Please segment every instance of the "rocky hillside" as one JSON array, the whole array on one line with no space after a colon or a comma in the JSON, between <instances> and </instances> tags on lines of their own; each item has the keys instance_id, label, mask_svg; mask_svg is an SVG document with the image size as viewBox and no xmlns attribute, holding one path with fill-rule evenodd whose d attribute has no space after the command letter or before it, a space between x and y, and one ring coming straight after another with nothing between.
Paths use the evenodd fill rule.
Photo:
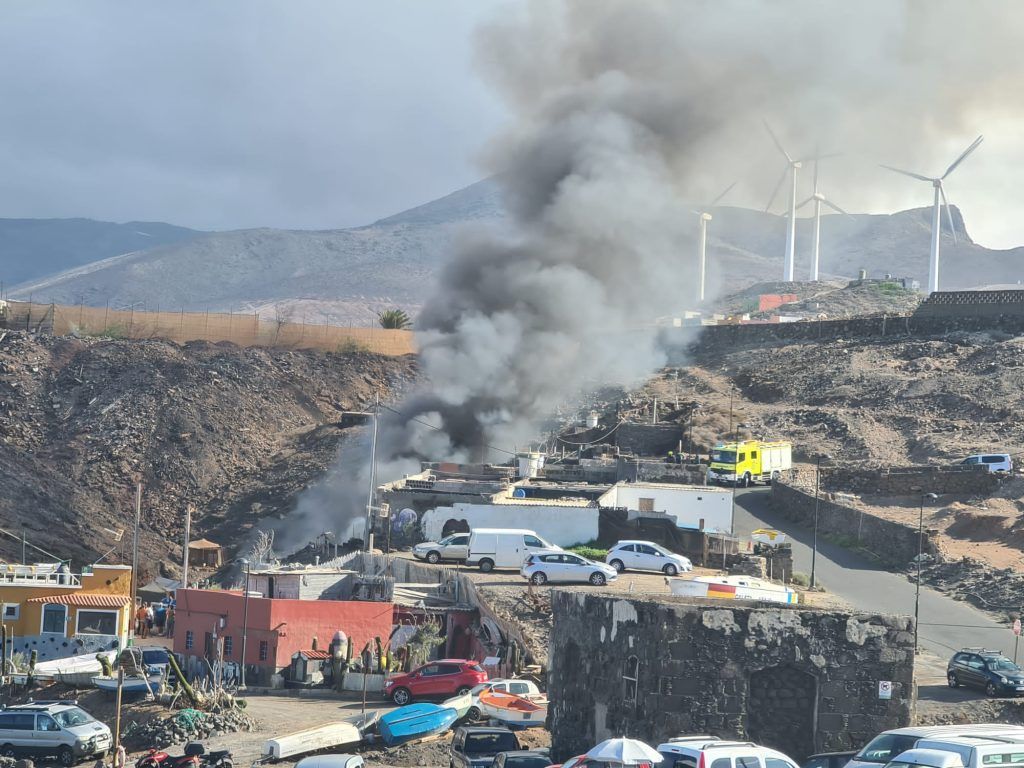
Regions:
<instances>
[{"instance_id":1,"label":"rocky hillside","mask_svg":"<svg viewBox=\"0 0 1024 768\"><path fill-rule=\"evenodd\" d=\"M193 343L182 347L160 341L84 340L69 338L32 338L8 331L0 334L0 522L0 558L21 558L21 544L13 539L24 532L33 545L83 564L124 545L115 542L116 531L125 530L129 553L135 482L141 480L145 487L140 546L151 575L161 564L180 558L186 499L196 506L195 534L233 546L260 517L280 515L292 509L297 495L329 466L348 430L336 426L342 411L364 409L378 388L388 398L406 386L415 374L415 360L362 354L323 354Z\"/></svg>"}]
</instances>

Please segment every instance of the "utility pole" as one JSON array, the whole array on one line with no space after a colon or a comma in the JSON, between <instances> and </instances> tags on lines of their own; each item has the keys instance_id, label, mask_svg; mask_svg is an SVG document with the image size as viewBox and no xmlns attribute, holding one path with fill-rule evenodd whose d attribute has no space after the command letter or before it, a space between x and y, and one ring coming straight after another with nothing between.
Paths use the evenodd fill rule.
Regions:
<instances>
[{"instance_id":1,"label":"utility pole","mask_svg":"<svg viewBox=\"0 0 1024 768\"><path fill-rule=\"evenodd\" d=\"M182 588L188 588L189 553L190 537L190 531L191 515L192 509L191 505L186 505L186 515L184 533L183 554L182 577L181 584Z\"/></svg>"},{"instance_id":2,"label":"utility pole","mask_svg":"<svg viewBox=\"0 0 1024 768\"><path fill-rule=\"evenodd\" d=\"M136 487L135 512L135 518L133 538L132 567L132 600L131 604L134 613L138 608L136 604L137 598L138 576L138 542L141 513L142 485L139 481Z\"/></svg>"},{"instance_id":3,"label":"utility pole","mask_svg":"<svg viewBox=\"0 0 1024 768\"><path fill-rule=\"evenodd\" d=\"M249 590L250 562L247 557L245 560L245 577L244 588L243 613L241 661L240 690L246 690L246 662L247 640L247 619L249 596Z\"/></svg>"},{"instance_id":4,"label":"utility pole","mask_svg":"<svg viewBox=\"0 0 1024 768\"><path fill-rule=\"evenodd\" d=\"M375 495L375 476L376 448L378 429L379 407L379 392L376 392L374 405L369 476L369 486L366 517L366 527L365 552L373 552L373 518Z\"/></svg>"}]
</instances>

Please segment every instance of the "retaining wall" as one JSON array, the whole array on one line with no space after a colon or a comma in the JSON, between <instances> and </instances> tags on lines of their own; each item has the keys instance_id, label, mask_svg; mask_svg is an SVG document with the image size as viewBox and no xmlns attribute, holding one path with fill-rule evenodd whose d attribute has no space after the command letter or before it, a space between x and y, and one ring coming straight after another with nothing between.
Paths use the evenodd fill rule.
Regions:
<instances>
[{"instance_id":1,"label":"retaining wall","mask_svg":"<svg viewBox=\"0 0 1024 768\"><path fill-rule=\"evenodd\" d=\"M925 493L990 496L999 486L999 477L981 465L953 465L949 466L920 466L867 469L840 467L823 467L821 471L821 487L826 490L888 496L915 495Z\"/></svg>"}]
</instances>

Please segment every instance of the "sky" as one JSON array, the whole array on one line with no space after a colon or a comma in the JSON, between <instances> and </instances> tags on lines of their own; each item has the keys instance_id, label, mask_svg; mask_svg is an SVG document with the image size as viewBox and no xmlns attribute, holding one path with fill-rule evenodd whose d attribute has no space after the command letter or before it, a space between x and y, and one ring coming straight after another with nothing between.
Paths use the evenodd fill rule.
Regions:
<instances>
[{"instance_id":1,"label":"sky","mask_svg":"<svg viewBox=\"0 0 1024 768\"><path fill-rule=\"evenodd\" d=\"M227 0L187 3L7 0L0 33L0 105L0 217L85 217L115 221L160 220L207 230L255 227L330 228L361 225L449 193L488 174L479 161L490 139L506 127L512 113L474 65L475 29L520 4L512 0ZM1024 226L1015 214L1024 198L1014 172L1024 161L1020 118L996 109L988 116L976 110L955 116L953 127L912 157L886 150L849 152L823 169L822 185L836 203L854 212L885 212L931 204L930 187L880 170L876 164L908 165L927 175L940 172L980 132L987 140L946 184L951 202L960 206L973 239L993 248L1024 244ZM726 203L763 207L772 186L761 173L740 182ZM748 122L742 149L756 149L770 165L774 150L755 119ZM784 140L793 135L784 122L805 125L808 116L788 116L782 109L771 117ZM709 168L706 189L722 189L735 177L722 178ZM937 112L928 119L939 125L951 116ZM928 63L941 73L941 59ZM958 29L966 20L949 17ZM968 56L980 49L964 44ZM1005 66L1017 68L1016 55Z\"/></svg>"}]
</instances>

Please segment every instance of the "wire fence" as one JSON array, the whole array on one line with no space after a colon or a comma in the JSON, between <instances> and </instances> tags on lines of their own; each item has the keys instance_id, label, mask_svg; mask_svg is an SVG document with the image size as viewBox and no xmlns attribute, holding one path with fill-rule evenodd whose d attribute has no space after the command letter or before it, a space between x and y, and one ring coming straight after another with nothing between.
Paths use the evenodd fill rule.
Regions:
<instances>
[{"instance_id":1,"label":"wire fence","mask_svg":"<svg viewBox=\"0 0 1024 768\"><path fill-rule=\"evenodd\" d=\"M81 305L73 306L8 300L3 320L6 327L40 333L137 339L165 339L181 343L191 341L230 342L243 347L260 346L340 352L365 351L394 356L415 353L413 331L365 327L348 327L261 319L256 313L186 312L119 310Z\"/></svg>"}]
</instances>

